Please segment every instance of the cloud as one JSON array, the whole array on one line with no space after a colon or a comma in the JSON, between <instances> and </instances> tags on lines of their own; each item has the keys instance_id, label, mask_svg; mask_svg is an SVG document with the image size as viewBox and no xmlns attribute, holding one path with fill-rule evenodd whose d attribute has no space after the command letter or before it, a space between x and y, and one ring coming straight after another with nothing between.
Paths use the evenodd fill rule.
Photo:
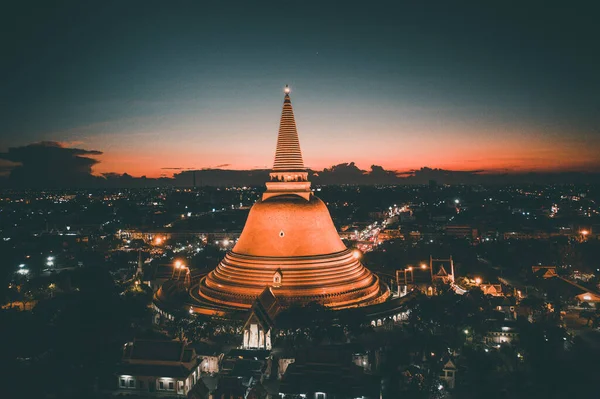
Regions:
<instances>
[{"instance_id":1,"label":"cloud","mask_svg":"<svg viewBox=\"0 0 600 399\"><path fill-rule=\"evenodd\" d=\"M92 156L102 155L101 151L65 147L62 143L51 141L45 141L18 147L10 147L6 153L0 153L0 159L14 163L10 170L9 185L13 187L24 187L47 188L78 186L92 184L97 177L92 175L92 167L99 162Z\"/></svg>"},{"instance_id":2,"label":"cloud","mask_svg":"<svg viewBox=\"0 0 600 399\"><path fill-rule=\"evenodd\" d=\"M226 164L221 164L216 166L215 168L222 168L227 167L232 165L228 163Z\"/></svg>"}]
</instances>

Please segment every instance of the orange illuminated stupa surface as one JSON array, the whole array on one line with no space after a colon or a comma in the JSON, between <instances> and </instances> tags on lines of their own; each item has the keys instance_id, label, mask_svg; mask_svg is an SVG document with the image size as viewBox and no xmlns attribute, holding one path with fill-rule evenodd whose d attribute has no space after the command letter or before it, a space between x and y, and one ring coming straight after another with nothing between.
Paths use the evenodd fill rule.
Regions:
<instances>
[{"instance_id":1,"label":"orange illuminated stupa surface","mask_svg":"<svg viewBox=\"0 0 600 399\"><path fill-rule=\"evenodd\" d=\"M204 301L229 308L238 309L250 308L257 296L267 287L271 287L273 293L282 304L317 302L332 308L342 308L368 305L381 302L389 296L389 291L376 276L363 266L354 252L346 248L340 239L327 208L323 202L312 193L302 158L289 91L286 87L277 144L274 166L262 198L252 207L239 240L214 271L208 274L199 284L199 295Z\"/></svg>"}]
</instances>

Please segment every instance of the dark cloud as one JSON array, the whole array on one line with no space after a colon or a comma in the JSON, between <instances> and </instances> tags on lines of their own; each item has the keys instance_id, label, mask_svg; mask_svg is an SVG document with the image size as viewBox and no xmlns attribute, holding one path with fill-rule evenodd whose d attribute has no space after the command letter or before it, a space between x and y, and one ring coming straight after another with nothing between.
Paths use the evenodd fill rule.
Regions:
<instances>
[{"instance_id":1,"label":"dark cloud","mask_svg":"<svg viewBox=\"0 0 600 399\"><path fill-rule=\"evenodd\" d=\"M226 164L217 165L215 168L222 168L227 167L232 165L228 163Z\"/></svg>"},{"instance_id":2,"label":"dark cloud","mask_svg":"<svg viewBox=\"0 0 600 399\"><path fill-rule=\"evenodd\" d=\"M99 162L92 157L103 153L99 151L64 147L60 142L46 141L23 146L9 148L7 152L0 154L0 158L17 164L11 170L8 178L10 187L19 187L50 188L59 187L89 185L93 185L97 177L92 175L92 167Z\"/></svg>"}]
</instances>

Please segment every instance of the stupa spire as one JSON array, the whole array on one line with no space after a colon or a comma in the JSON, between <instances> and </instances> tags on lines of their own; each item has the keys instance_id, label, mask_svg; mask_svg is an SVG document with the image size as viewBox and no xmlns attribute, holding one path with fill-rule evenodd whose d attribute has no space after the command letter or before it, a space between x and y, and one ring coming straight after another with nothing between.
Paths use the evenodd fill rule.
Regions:
<instances>
[{"instance_id":1,"label":"stupa spire","mask_svg":"<svg viewBox=\"0 0 600 399\"><path fill-rule=\"evenodd\" d=\"M275 157L273 169L274 172L281 171L301 171L305 170L301 152L293 110L289 94L291 89L286 85L284 90L285 96L281 116Z\"/></svg>"},{"instance_id":2,"label":"stupa spire","mask_svg":"<svg viewBox=\"0 0 600 399\"><path fill-rule=\"evenodd\" d=\"M293 110L289 94L291 89L286 85L284 92L285 93L279 128L276 151L273 169L270 175L270 182L266 182L267 190L263 195L263 200L280 195L296 195L309 200L311 195L310 184L308 181L308 174L303 162Z\"/></svg>"}]
</instances>

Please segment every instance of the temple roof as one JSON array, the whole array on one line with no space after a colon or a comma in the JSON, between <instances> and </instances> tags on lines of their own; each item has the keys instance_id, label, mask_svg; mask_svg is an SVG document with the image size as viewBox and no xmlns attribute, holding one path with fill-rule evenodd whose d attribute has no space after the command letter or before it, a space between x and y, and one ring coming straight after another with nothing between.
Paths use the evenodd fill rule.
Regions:
<instances>
[{"instance_id":1,"label":"temple roof","mask_svg":"<svg viewBox=\"0 0 600 399\"><path fill-rule=\"evenodd\" d=\"M305 170L300 147L293 110L289 93L289 88L286 86L285 94L280 123L273 171L288 171Z\"/></svg>"},{"instance_id":2,"label":"temple roof","mask_svg":"<svg viewBox=\"0 0 600 399\"><path fill-rule=\"evenodd\" d=\"M274 325L274 321L276 316L282 308L270 287L266 287L260 295L256 299L252 307L250 315L246 323L246 326L253 321L256 321L260 323L263 330L267 331Z\"/></svg>"},{"instance_id":3,"label":"temple roof","mask_svg":"<svg viewBox=\"0 0 600 399\"><path fill-rule=\"evenodd\" d=\"M134 360L172 361L173 362L182 361L182 357L184 352L185 347L184 343L176 341L141 340L135 340L131 348L131 352L128 358Z\"/></svg>"}]
</instances>

